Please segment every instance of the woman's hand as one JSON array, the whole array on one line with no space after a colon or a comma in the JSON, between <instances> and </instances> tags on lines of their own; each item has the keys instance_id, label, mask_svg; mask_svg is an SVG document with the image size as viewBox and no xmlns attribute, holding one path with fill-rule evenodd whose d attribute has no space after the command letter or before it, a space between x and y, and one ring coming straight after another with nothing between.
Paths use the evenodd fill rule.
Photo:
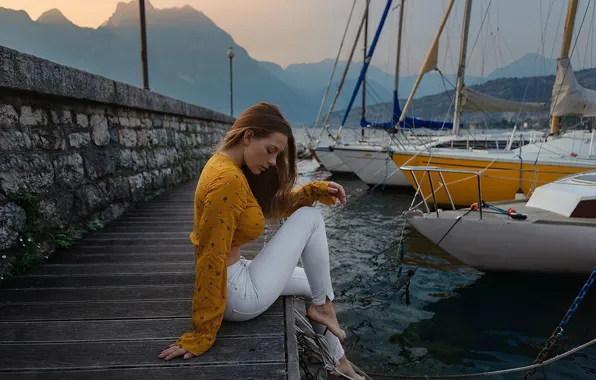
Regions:
<instances>
[{"instance_id":1,"label":"woman's hand","mask_svg":"<svg viewBox=\"0 0 596 380\"><path fill-rule=\"evenodd\" d=\"M340 185L334 182L329 182L328 189L329 194L338 198L341 204L345 206L346 204L346 194L344 188Z\"/></svg>"},{"instance_id":2,"label":"woman's hand","mask_svg":"<svg viewBox=\"0 0 596 380\"><path fill-rule=\"evenodd\" d=\"M181 348L174 343L168 346L170 347L166 349L157 357L167 360L173 359L173 358L184 355L184 359L188 359L195 356L193 354L182 348Z\"/></svg>"}]
</instances>

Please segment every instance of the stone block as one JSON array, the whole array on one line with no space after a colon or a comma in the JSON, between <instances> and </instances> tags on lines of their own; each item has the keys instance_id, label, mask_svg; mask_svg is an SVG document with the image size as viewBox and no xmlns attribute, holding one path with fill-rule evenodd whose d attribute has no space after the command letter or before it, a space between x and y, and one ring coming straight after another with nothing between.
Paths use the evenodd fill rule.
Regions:
<instances>
[{"instance_id":1,"label":"stone block","mask_svg":"<svg viewBox=\"0 0 596 380\"><path fill-rule=\"evenodd\" d=\"M112 204L105 209L101 211L98 218L105 223L109 223L117 219L122 215L125 210L126 206L123 204L117 203L119 204Z\"/></svg>"},{"instance_id":2,"label":"stone block","mask_svg":"<svg viewBox=\"0 0 596 380\"><path fill-rule=\"evenodd\" d=\"M156 130L156 135L158 140L158 144L163 146L168 145L168 141L169 141L168 137L168 133L166 130L162 129L158 130Z\"/></svg>"},{"instance_id":3,"label":"stone block","mask_svg":"<svg viewBox=\"0 0 596 380\"><path fill-rule=\"evenodd\" d=\"M130 117L130 126L133 127L140 127L141 125L141 120L139 118L135 117Z\"/></svg>"},{"instance_id":4,"label":"stone block","mask_svg":"<svg viewBox=\"0 0 596 380\"><path fill-rule=\"evenodd\" d=\"M149 146L149 142L148 135L147 136L148 131L144 130L138 130L137 133L137 146L142 148L145 147Z\"/></svg>"},{"instance_id":5,"label":"stone block","mask_svg":"<svg viewBox=\"0 0 596 380\"><path fill-rule=\"evenodd\" d=\"M21 106L21 114L19 120L20 124L26 126L41 126L47 124L47 117L45 112L41 109L34 109L29 106Z\"/></svg>"},{"instance_id":6,"label":"stone block","mask_svg":"<svg viewBox=\"0 0 596 380\"><path fill-rule=\"evenodd\" d=\"M56 185L61 188L72 189L77 187L85 182L85 174L83 166L83 158L77 153L74 154L58 156L53 163L56 176Z\"/></svg>"},{"instance_id":7,"label":"stone block","mask_svg":"<svg viewBox=\"0 0 596 380\"><path fill-rule=\"evenodd\" d=\"M72 116L70 111L68 110L62 110L54 111L56 110L51 110L50 115L51 113L51 124L54 125L67 125L72 124Z\"/></svg>"},{"instance_id":8,"label":"stone block","mask_svg":"<svg viewBox=\"0 0 596 380\"><path fill-rule=\"evenodd\" d=\"M0 189L7 195L15 194L21 191L37 194L41 193L52 186L54 181L54 168L47 154L34 154L30 153L24 154L10 153L12 154L0 153Z\"/></svg>"},{"instance_id":9,"label":"stone block","mask_svg":"<svg viewBox=\"0 0 596 380\"><path fill-rule=\"evenodd\" d=\"M115 152L115 160L117 169L132 170L134 167L134 165L132 157L132 151L130 150L125 149L121 149Z\"/></svg>"},{"instance_id":10,"label":"stone block","mask_svg":"<svg viewBox=\"0 0 596 380\"><path fill-rule=\"evenodd\" d=\"M92 130L92 137L95 145L102 147L108 145L110 140L110 134L108 129L108 125L107 118L103 115L92 115L90 121L91 126Z\"/></svg>"},{"instance_id":11,"label":"stone block","mask_svg":"<svg viewBox=\"0 0 596 380\"><path fill-rule=\"evenodd\" d=\"M18 113L12 105L4 104L0 104L0 128L5 127L12 127L16 125L19 118Z\"/></svg>"},{"instance_id":12,"label":"stone block","mask_svg":"<svg viewBox=\"0 0 596 380\"><path fill-rule=\"evenodd\" d=\"M74 203L74 197L72 193L68 192L63 194L54 196L48 199L45 199L40 202L40 212L44 219L49 225L52 228L62 229L70 223L72 217L78 212L73 209Z\"/></svg>"},{"instance_id":13,"label":"stone block","mask_svg":"<svg viewBox=\"0 0 596 380\"><path fill-rule=\"evenodd\" d=\"M135 175L128 178L131 196L134 202L144 199L144 178L142 173Z\"/></svg>"},{"instance_id":14,"label":"stone block","mask_svg":"<svg viewBox=\"0 0 596 380\"><path fill-rule=\"evenodd\" d=\"M137 135L135 130L129 129L121 129L119 132L119 140L120 144L128 148L133 148L137 146Z\"/></svg>"},{"instance_id":15,"label":"stone block","mask_svg":"<svg viewBox=\"0 0 596 380\"><path fill-rule=\"evenodd\" d=\"M26 131L20 131L12 128L10 129L0 129L0 150L4 150L8 151L12 150L31 149L32 145L31 139Z\"/></svg>"},{"instance_id":16,"label":"stone block","mask_svg":"<svg viewBox=\"0 0 596 380\"><path fill-rule=\"evenodd\" d=\"M130 125L130 121L128 117L119 117L119 122L121 126L125 127L129 127Z\"/></svg>"},{"instance_id":17,"label":"stone block","mask_svg":"<svg viewBox=\"0 0 596 380\"><path fill-rule=\"evenodd\" d=\"M87 219L90 214L106 207L110 204L110 200L107 191L100 186L89 184L76 191L74 198L74 206L79 220Z\"/></svg>"},{"instance_id":18,"label":"stone block","mask_svg":"<svg viewBox=\"0 0 596 380\"><path fill-rule=\"evenodd\" d=\"M86 132L82 132L84 133L73 133L68 135L68 138L70 147L75 148L80 148L85 146L89 144L90 140L90 134Z\"/></svg>"},{"instance_id":19,"label":"stone block","mask_svg":"<svg viewBox=\"0 0 596 380\"><path fill-rule=\"evenodd\" d=\"M89 126L89 120L87 115L85 114L80 114L80 113L76 115L76 123L78 127L83 128L88 128Z\"/></svg>"},{"instance_id":20,"label":"stone block","mask_svg":"<svg viewBox=\"0 0 596 380\"><path fill-rule=\"evenodd\" d=\"M110 115L108 115L107 118L109 126L120 126L120 120L118 116Z\"/></svg>"},{"instance_id":21,"label":"stone block","mask_svg":"<svg viewBox=\"0 0 596 380\"><path fill-rule=\"evenodd\" d=\"M61 151L66 149L66 140L63 135L64 131L60 128L56 127L40 127L36 128L31 128L30 135L31 133L31 141L33 146L44 150Z\"/></svg>"},{"instance_id":22,"label":"stone block","mask_svg":"<svg viewBox=\"0 0 596 380\"><path fill-rule=\"evenodd\" d=\"M84 153L85 161L85 167L87 171L89 178L94 179L98 179L106 176L115 172L116 168L116 161L113 156L113 152L110 150L89 150Z\"/></svg>"},{"instance_id":23,"label":"stone block","mask_svg":"<svg viewBox=\"0 0 596 380\"><path fill-rule=\"evenodd\" d=\"M124 177L115 177L107 180L107 191L109 196L111 200L127 200L130 196L130 185L128 179Z\"/></svg>"},{"instance_id":24,"label":"stone block","mask_svg":"<svg viewBox=\"0 0 596 380\"><path fill-rule=\"evenodd\" d=\"M148 165L146 157L146 153L143 151L132 151L131 154L132 160L133 170L137 171L144 168Z\"/></svg>"},{"instance_id":25,"label":"stone block","mask_svg":"<svg viewBox=\"0 0 596 380\"><path fill-rule=\"evenodd\" d=\"M20 234L24 231L26 224L26 214L24 210L14 203L8 203L0 207L0 252L13 246L18 240Z\"/></svg>"}]
</instances>

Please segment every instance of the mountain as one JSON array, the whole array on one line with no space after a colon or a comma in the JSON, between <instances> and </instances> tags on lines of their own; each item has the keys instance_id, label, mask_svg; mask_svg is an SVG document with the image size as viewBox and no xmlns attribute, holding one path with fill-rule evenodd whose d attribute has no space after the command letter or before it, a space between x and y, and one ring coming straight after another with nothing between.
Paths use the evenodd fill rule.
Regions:
<instances>
[{"instance_id":1,"label":"mountain","mask_svg":"<svg viewBox=\"0 0 596 380\"><path fill-rule=\"evenodd\" d=\"M146 0L149 79L150 90L229 114L229 60L226 54L229 46L234 48L233 68L234 88L234 114L259 101L269 101L277 104L294 125L311 124L316 118L335 60L326 59L319 62L292 64L285 68L272 62L263 62L253 59L245 49L234 42L233 38L203 13L189 6L164 9L158 9ZM56 9L45 12L34 22L26 12L0 8L0 45L140 87L142 83L140 55L138 1L118 3L113 14L97 29L77 27ZM556 61L536 54L529 54L485 77L466 76L466 83L479 85L498 78L525 78L539 74L554 74ZM394 74L371 64L367 73L367 104L369 120L374 120L372 108L374 104L381 102L380 108L387 108L383 103L392 100ZM416 93L416 99L454 89L455 75L433 72L424 76ZM333 110L345 109L354 89L362 67L362 61L351 64L341 93ZM347 63L341 60L337 66L324 109L325 115L334 96L340 79ZM399 98L407 98L417 75L399 77ZM361 91L358 90L353 106L361 106ZM425 109L432 116L441 114ZM443 102L434 104L441 110Z\"/></svg>"},{"instance_id":2,"label":"mountain","mask_svg":"<svg viewBox=\"0 0 596 380\"><path fill-rule=\"evenodd\" d=\"M36 21L41 24L56 25L63 25L74 26L74 24L69 20L57 9L52 9L47 11L40 15Z\"/></svg>"},{"instance_id":3,"label":"mountain","mask_svg":"<svg viewBox=\"0 0 596 380\"><path fill-rule=\"evenodd\" d=\"M492 80L500 78L522 78L527 77L551 75L556 72L557 59L547 58L535 53L529 53L504 67L496 69L485 78L488 80Z\"/></svg>"},{"instance_id":4,"label":"mountain","mask_svg":"<svg viewBox=\"0 0 596 380\"><path fill-rule=\"evenodd\" d=\"M518 101L537 102L550 102L555 75L520 78L502 78L469 87L485 94ZM450 90L441 93L414 99L408 112L408 116L429 120L445 121L452 121L453 115L453 107L454 91ZM502 123L519 120L535 120L540 119L545 123L548 119L548 111L540 113L497 113L465 112L461 115L465 123ZM367 120L387 121L391 119L392 103L386 103L367 107ZM596 68L574 71L577 81L583 86L590 89L596 89ZM360 125L361 107L354 107L351 111L347 120L347 125ZM331 124L339 124L346 110L341 110L333 113L330 119ZM406 100L401 98L400 103L403 107Z\"/></svg>"},{"instance_id":5,"label":"mountain","mask_svg":"<svg viewBox=\"0 0 596 380\"><path fill-rule=\"evenodd\" d=\"M310 98L272 74L249 55L245 49L235 43L232 37L214 23L203 13L189 6L166 9L156 9L146 0L149 82L151 90L225 113L229 113L229 59L226 54L228 47L233 47L235 52L233 60L234 78L234 114L259 101L268 101L278 104L286 116L294 123L311 122L316 116L319 100ZM25 12L0 8L0 45L8 47L62 64L137 86L142 86L140 52L138 3L134 1L127 3L119 3L113 15L100 27L95 29L79 27L69 22L60 12L50 11L34 22Z\"/></svg>"},{"instance_id":6,"label":"mountain","mask_svg":"<svg viewBox=\"0 0 596 380\"><path fill-rule=\"evenodd\" d=\"M285 82L309 94L316 96L323 94L329 79L335 60L331 59L326 59L319 62L295 64L290 65L285 69L276 64L268 62L261 62L262 66ZM556 59L546 58L537 54L527 54L504 67L495 70L485 77L466 74L466 83L479 85L498 78L523 78L553 74L556 69ZM436 72L432 72L424 75L414 98L418 98L443 92L447 89L453 89L456 81L456 74L445 74L441 75ZM394 74L386 72L371 64L367 71L367 80L370 86L368 104L374 104L373 99L377 98L374 93L392 94L394 85ZM340 109L349 103L344 98L349 98L362 68L362 62L351 62L342 92L335 109ZM407 98L416 80L417 75L400 76L399 85L399 98ZM335 72L331 91L332 97L346 66L347 61L339 61ZM382 96L379 98L390 100L392 96L386 97ZM360 100L354 104L361 104Z\"/></svg>"}]
</instances>

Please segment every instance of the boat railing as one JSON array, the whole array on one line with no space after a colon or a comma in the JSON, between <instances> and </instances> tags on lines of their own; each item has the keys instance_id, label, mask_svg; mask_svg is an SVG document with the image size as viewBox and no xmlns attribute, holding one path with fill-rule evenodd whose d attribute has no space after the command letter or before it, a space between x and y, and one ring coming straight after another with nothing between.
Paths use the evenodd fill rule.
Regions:
<instances>
[{"instance_id":1,"label":"boat railing","mask_svg":"<svg viewBox=\"0 0 596 380\"><path fill-rule=\"evenodd\" d=\"M400 167L400 170L405 171L409 171L416 185L416 194L420 193L422 195L422 199L428 212L431 212L425 197L422 193L422 183L418 181L415 172L425 172L429 179L429 183L435 211L439 218L439 210L433 182L431 176L431 172L435 172L438 173L440 180L450 202L452 209L455 210L456 208L444 178L443 173L449 173L468 174L476 176L477 180L478 204L480 206L482 203L481 178L482 172L478 171L458 169L450 169L432 166L411 166L405 165ZM482 219L482 208L483 207L478 207L480 219Z\"/></svg>"}]
</instances>

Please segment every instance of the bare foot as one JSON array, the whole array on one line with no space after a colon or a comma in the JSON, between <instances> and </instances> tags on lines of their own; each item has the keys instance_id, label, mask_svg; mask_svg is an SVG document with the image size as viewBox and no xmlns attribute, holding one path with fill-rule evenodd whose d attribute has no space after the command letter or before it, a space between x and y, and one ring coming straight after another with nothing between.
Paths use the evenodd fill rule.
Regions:
<instances>
[{"instance_id":1,"label":"bare foot","mask_svg":"<svg viewBox=\"0 0 596 380\"><path fill-rule=\"evenodd\" d=\"M313 305L308 309L307 314L308 318L323 325L327 327L331 333L338 337L341 342L345 339L345 333L341 329L337 320L335 311L331 302L328 297L324 305Z\"/></svg>"},{"instance_id":2,"label":"bare foot","mask_svg":"<svg viewBox=\"0 0 596 380\"><path fill-rule=\"evenodd\" d=\"M350 363L346 357L347 356L343 356L339 361L338 370L343 374L353 379L358 380L365 380L364 377L358 375L355 371ZM333 376L342 376L338 373L334 372L330 374Z\"/></svg>"}]
</instances>

